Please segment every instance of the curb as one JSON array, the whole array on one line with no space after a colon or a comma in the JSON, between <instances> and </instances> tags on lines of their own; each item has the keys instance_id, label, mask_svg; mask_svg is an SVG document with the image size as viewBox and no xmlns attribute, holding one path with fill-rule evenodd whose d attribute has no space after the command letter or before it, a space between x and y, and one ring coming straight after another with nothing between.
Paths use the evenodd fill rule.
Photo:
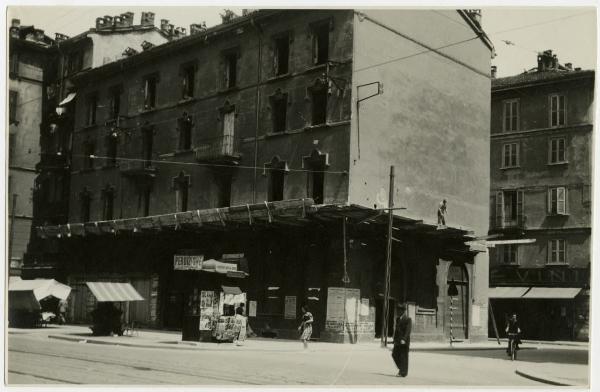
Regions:
<instances>
[{"instance_id":1,"label":"curb","mask_svg":"<svg viewBox=\"0 0 600 392\"><path fill-rule=\"evenodd\" d=\"M556 386L577 386L579 385L567 383L563 381L559 381L558 379L548 378L550 377L544 377L529 373L524 372L519 370L515 370L516 374L525 378L529 379L543 383Z\"/></svg>"}]
</instances>

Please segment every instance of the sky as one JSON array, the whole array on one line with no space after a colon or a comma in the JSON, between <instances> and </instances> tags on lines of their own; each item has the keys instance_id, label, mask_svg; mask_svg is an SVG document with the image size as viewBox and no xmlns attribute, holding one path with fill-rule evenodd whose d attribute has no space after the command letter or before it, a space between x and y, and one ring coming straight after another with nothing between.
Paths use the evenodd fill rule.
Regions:
<instances>
[{"instance_id":1,"label":"sky","mask_svg":"<svg viewBox=\"0 0 600 392\"><path fill-rule=\"evenodd\" d=\"M596 8L586 7L537 7L524 8L503 7L483 8L482 15L483 28L490 37L496 49L496 57L492 60L492 64L498 66L498 77L517 74L536 66L536 53L550 48L557 55L560 63L572 63L575 68L596 69ZM107 15L115 16L127 11L135 12L134 23L138 25L142 11L150 11L155 13L155 25L160 25L160 19L167 19L174 25L189 28L190 24L205 21L208 27L220 23L220 15L225 7L160 7L152 5L147 7L89 6L62 7L54 6L14 6L8 8L8 20L18 17L23 25L33 25L44 30L51 38L57 32L72 36L94 27L96 17ZM241 15L241 8L230 7L235 12Z\"/></svg>"}]
</instances>

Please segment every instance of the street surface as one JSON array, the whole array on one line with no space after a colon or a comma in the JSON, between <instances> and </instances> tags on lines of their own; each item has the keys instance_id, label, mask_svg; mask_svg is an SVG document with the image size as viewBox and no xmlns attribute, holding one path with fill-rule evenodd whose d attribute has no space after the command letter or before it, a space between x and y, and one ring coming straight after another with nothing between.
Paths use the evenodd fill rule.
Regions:
<instances>
[{"instance_id":1,"label":"street surface","mask_svg":"<svg viewBox=\"0 0 600 392\"><path fill-rule=\"evenodd\" d=\"M228 385L434 385L457 386L535 386L546 388L550 386L514 374L517 363L506 359L503 348L495 349L460 351L421 351L411 352L408 378L399 378L389 351L369 346L348 345L342 349L323 343L312 344L309 352L302 352L300 344L288 343L289 349L273 351L239 346L233 350L190 350L130 347L71 342L51 339L38 334L8 334L8 384L139 384ZM571 364L587 364L588 351L570 348L521 350L519 362Z\"/></svg>"}]
</instances>

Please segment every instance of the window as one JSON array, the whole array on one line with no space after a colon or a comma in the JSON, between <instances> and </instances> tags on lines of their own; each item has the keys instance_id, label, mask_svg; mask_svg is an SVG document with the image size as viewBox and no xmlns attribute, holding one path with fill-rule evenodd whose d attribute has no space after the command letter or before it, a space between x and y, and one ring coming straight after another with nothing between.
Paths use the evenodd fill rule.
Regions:
<instances>
[{"instance_id":1,"label":"window","mask_svg":"<svg viewBox=\"0 0 600 392\"><path fill-rule=\"evenodd\" d=\"M91 94L93 95L88 96L86 100L86 121L85 125L90 126L96 124L97 104L97 95L95 94Z\"/></svg>"},{"instance_id":2,"label":"window","mask_svg":"<svg viewBox=\"0 0 600 392\"><path fill-rule=\"evenodd\" d=\"M19 70L19 55L16 53L12 53L11 55L10 53L9 66L9 70L10 76L18 76Z\"/></svg>"},{"instance_id":3,"label":"window","mask_svg":"<svg viewBox=\"0 0 600 392\"><path fill-rule=\"evenodd\" d=\"M185 174L184 172L180 172L178 176L173 179L174 186L176 199L176 212L184 212L188 210L188 191L190 184L190 176Z\"/></svg>"},{"instance_id":4,"label":"window","mask_svg":"<svg viewBox=\"0 0 600 392\"><path fill-rule=\"evenodd\" d=\"M496 226L501 228L504 227L518 227L524 224L523 208L524 200L524 191L515 190L513 191L507 191L497 192L496 197Z\"/></svg>"},{"instance_id":5,"label":"window","mask_svg":"<svg viewBox=\"0 0 600 392\"><path fill-rule=\"evenodd\" d=\"M271 97L272 118L273 122L273 132L276 133L284 132L286 130L287 118L287 98L288 98L287 94L282 94L279 90L277 94Z\"/></svg>"},{"instance_id":6,"label":"window","mask_svg":"<svg viewBox=\"0 0 600 392\"><path fill-rule=\"evenodd\" d=\"M9 124L13 124L17 123L17 118L18 96L18 92L13 90L10 90L9 97Z\"/></svg>"},{"instance_id":7,"label":"window","mask_svg":"<svg viewBox=\"0 0 600 392\"><path fill-rule=\"evenodd\" d=\"M503 161L502 168L519 167L519 147L518 143L509 143L503 145Z\"/></svg>"},{"instance_id":8,"label":"window","mask_svg":"<svg viewBox=\"0 0 600 392\"><path fill-rule=\"evenodd\" d=\"M556 127L565 125L566 121L566 103L565 96L559 95L550 95L550 127Z\"/></svg>"},{"instance_id":9,"label":"window","mask_svg":"<svg viewBox=\"0 0 600 392\"><path fill-rule=\"evenodd\" d=\"M191 150L191 138L193 123L191 116L184 112L183 116L178 119L179 137L178 149L182 151Z\"/></svg>"},{"instance_id":10,"label":"window","mask_svg":"<svg viewBox=\"0 0 600 392\"><path fill-rule=\"evenodd\" d=\"M325 23L321 23L313 27L313 63L316 65L323 64L328 61L329 53L329 37L330 23L329 22Z\"/></svg>"},{"instance_id":11,"label":"window","mask_svg":"<svg viewBox=\"0 0 600 392\"><path fill-rule=\"evenodd\" d=\"M218 197L218 207L229 207L231 202L231 194L232 178L231 174L225 173L217 173Z\"/></svg>"},{"instance_id":12,"label":"window","mask_svg":"<svg viewBox=\"0 0 600 392\"><path fill-rule=\"evenodd\" d=\"M274 67L275 75L283 75L288 73L289 62L290 42L290 38L288 33L284 35L276 38L274 44Z\"/></svg>"},{"instance_id":13,"label":"window","mask_svg":"<svg viewBox=\"0 0 600 392\"><path fill-rule=\"evenodd\" d=\"M324 85L320 87L311 89L312 101L312 125L318 125L326 123L327 113L327 90Z\"/></svg>"},{"instance_id":14,"label":"window","mask_svg":"<svg viewBox=\"0 0 600 392\"><path fill-rule=\"evenodd\" d=\"M327 160L327 154L323 154L315 149L310 155L303 158L304 167L308 167L307 180L307 196L313 199L315 204L324 204L325 182L325 172L328 165Z\"/></svg>"},{"instance_id":15,"label":"window","mask_svg":"<svg viewBox=\"0 0 600 392\"><path fill-rule=\"evenodd\" d=\"M111 119L117 119L120 114L121 98L122 86L117 86L110 89L110 100L109 104L110 116Z\"/></svg>"},{"instance_id":16,"label":"window","mask_svg":"<svg viewBox=\"0 0 600 392\"><path fill-rule=\"evenodd\" d=\"M564 187L556 187L548 189L548 213L552 215L567 215L567 189Z\"/></svg>"},{"instance_id":17,"label":"window","mask_svg":"<svg viewBox=\"0 0 600 392\"><path fill-rule=\"evenodd\" d=\"M224 56L225 66L225 88L232 88L236 86L237 82L237 66L238 52L230 53Z\"/></svg>"},{"instance_id":18,"label":"window","mask_svg":"<svg viewBox=\"0 0 600 392\"><path fill-rule=\"evenodd\" d=\"M566 244L565 240L559 239L549 240L548 249L549 249L548 256L548 263L553 264L567 264L566 255Z\"/></svg>"},{"instance_id":19,"label":"window","mask_svg":"<svg viewBox=\"0 0 600 392\"><path fill-rule=\"evenodd\" d=\"M106 141L106 149L107 157L106 166L112 167L116 166L117 162L118 138L117 133L113 132L107 136Z\"/></svg>"},{"instance_id":20,"label":"window","mask_svg":"<svg viewBox=\"0 0 600 392\"><path fill-rule=\"evenodd\" d=\"M562 163L566 162L565 145L565 138L556 138L550 139L549 148L549 163Z\"/></svg>"},{"instance_id":21,"label":"window","mask_svg":"<svg viewBox=\"0 0 600 392\"><path fill-rule=\"evenodd\" d=\"M507 132L508 131L518 131L519 127L519 100L510 100L508 101L504 101L503 118L503 131Z\"/></svg>"},{"instance_id":22,"label":"window","mask_svg":"<svg viewBox=\"0 0 600 392\"><path fill-rule=\"evenodd\" d=\"M150 195L151 191L149 186L147 186L142 189L141 193L142 211L143 216L149 216L150 206Z\"/></svg>"},{"instance_id":23,"label":"window","mask_svg":"<svg viewBox=\"0 0 600 392\"><path fill-rule=\"evenodd\" d=\"M95 146L93 142L89 141L85 142L83 147L84 151L84 162L83 169L89 170L94 168L94 162Z\"/></svg>"},{"instance_id":24,"label":"window","mask_svg":"<svg viewBox=\"0 0 600 392\"><path fill-rule=\"evenodd\" d=\"M74 51L69 54L68 61L68 68L69 74L72 74L77 72L83 69L83 51L79 50L78 51Z\"/></svg>"},{"instance_id":25,"label":"window","mask_svg":"<svg viewBox=\"0 0 600 392\"><path fill-rule=\"evenodd\" d=\"M223 155L228 156L232 156L234 153L235 122L235 112L233 106L230 111L225 112L223 115L223 136L222 151Z\"/></svg>"},{"instance_id":26,"label":"window","mask_svg":"<svg viewBox=\"0 0 600 392\"><path fill-rule=\"evenodd\" d=\"M517 245L515 244L508 244L502 246L501 254L502 258L502 263L504 264L511 265L518 264L518 256Z\"/></svg>"},{"instance_id":27,"label":"window","mask_svg":"<svg viewBox=\"0 0 600 392\"><path fill-rule=\"evenodd\" d=\"M84 190L84 191L80 193L80 218L81 222L89 222L90 220L91 199L91 195L89 191L88 190Z\"/></svg>"},{"instance_id":28,"label":"window","mask_svg":"<svg viewBox=\"0 0 600 392\"><path fill-rule=\"evenodd\" d=\"M186 99L194 97L195 75L196 71L196 67L193 65L188 65L183 68L182 73L182 99Z\"/></svg>"},{"instance_id":29,"label":"window","mask_svg":"<svg viewBox=\"0 0 600 392\"><path fill-rule=\"evenodd\" d=\"M152 166L153 150L153 140L154 132L153 128L144 128L142 131L142 154L143 164L144 168L148 168Z\"/></svg>"},{"instance_id":30,"label":"window","mask_svg":"<svg viewBox=\"0 0 600 392\"><path fill-rule=\"evenodd\" d=\"M286 162L280 161L278 157L274 157L271 161L271 163L267 165L269 169L268 172L269 179L268 182L268 201L279 201L284 199L284 194L285 176L287 167Z\"/></svg>"},{"instance_id":31,"label":"window","mask_svg":"<svg viewBox=\"0 0 600 392\"><path fill-rule=\"evenodd\" d=\"M114 188L108 186L102 191L103 213L102 215L104 220L112 220L114 211Z\"/></svg>"},{"instance_id":32,"label":"window","mask_svg":"<svg viewBox=\"0 0 600 392\"><path fill-rule=\"evenodd\" d=\"M156 106L157 87L158 77L155 75L145 77L144 82L144 110L150 110L155 108Z\"/></svg>"}]
</instances>

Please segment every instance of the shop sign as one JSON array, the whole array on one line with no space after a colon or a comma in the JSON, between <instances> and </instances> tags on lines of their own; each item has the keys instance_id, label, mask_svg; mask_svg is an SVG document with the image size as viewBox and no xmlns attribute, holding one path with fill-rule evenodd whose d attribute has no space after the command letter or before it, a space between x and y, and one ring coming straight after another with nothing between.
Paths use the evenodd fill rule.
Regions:
<instances>
[{"instance_id":1,"label":"shop sign","mask_svg":"<svg viewBox=\"0 0 600 392\"><path fill-rule=\"evenodd\" d=\"M284 317L286 319L295 319L297 318L296 311L297 307L297 303L296 296L285 296L285 300Z\"/></svg>"},{"instance_id":2,"label":"shop sign","mask_svg":"<svg viewBox=\"0 0 600 392\"><path fill-rule=\"evenodd\" d=\"M203 259L203 255L174 255L174 270L202 270Z\"/></svg>"}]
</instances>

